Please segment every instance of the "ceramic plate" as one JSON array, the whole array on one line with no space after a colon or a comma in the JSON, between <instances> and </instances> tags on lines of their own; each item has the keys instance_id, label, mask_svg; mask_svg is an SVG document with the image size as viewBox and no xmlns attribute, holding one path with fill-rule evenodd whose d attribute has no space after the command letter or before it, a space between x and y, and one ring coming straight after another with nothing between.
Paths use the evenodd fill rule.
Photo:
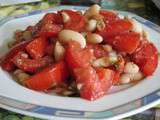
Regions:
<instances>
[{"instance_id":1,"label":"ceramic plate","mask_svg":"<svg viewBox=\"0 0 160 120\"><path fill-rule=\"evenodd\" d=\"M9 74L0 69L0 94L1 98L0 100L1 106L7 109L11 109L16 111L20 111L25 114L46 118L48 118L48 116L53 117L57 116L62 117L69 117L74 119L77 118L85 119L90 118L94 119L99 118L110 118L118 116L122 117L125 115L130 115L143 110L147 109L160 102L159 92L158 91L160 88L159 80L160 76L160 68L159 65L156 71L153 76L147 78L139 83L135 85L129 85L117 87L113 87L108 95L107 95L102 98L92 102L84 100L80 98L63 97L52 94L46 94L30 90L18 84L13 80ZM59 10L64 9L69 9L82 10L86 9L85 7L65 6L61 6L45 11L35 11L26 15L15 17L11 17L4 19L0 22L0 55L3 55L7 50L6 44L13 36L13 32L17 29L23 29L29 25L33 25L41 19L45 13ZM134 14L122 11L118 11L121 16L128 16L132 17L142 24L144 29L149 32L150 38L155 45L160 51L160 41L158 41L160 37L160 28L156 25Z\"/></svg>"}]
</instances>

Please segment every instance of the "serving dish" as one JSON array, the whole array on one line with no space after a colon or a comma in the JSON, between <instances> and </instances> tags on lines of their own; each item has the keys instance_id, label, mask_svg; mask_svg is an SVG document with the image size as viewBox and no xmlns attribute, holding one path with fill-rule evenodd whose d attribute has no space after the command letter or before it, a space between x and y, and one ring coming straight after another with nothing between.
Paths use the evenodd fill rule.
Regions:
<instances>
[{"instance_id":1,"label":"serving dish","mask_svg":"<svg viewBox=\"0 0 160 120\"><path fill-rule=\"evenodd\" d=\"M5 104L6 98L9 99L18 100L24 103L22 104L32 105L30 106L35 108L29 111L33 112L37 112L41 114L53 115L57 115L57 111L59 116L63 116L78 117L83 119L86 118L103 118L112 117L116 115L113 111L115 107L121 106L122 108L126 104L132 101L139 99L136 105L131 108L133 110L138 107L142 107L145 105L149 105L144 107L143 110L149 107L154 104L155 106L159 101L159 96L155 91L159 90L160 86L158 83L159 82L158 78L160 78L159 70L159 66L154 75L154 76L150 77L136 85L132 86L132 84L129 89L128 86L124 86L123 90L115 89L110 91L112 94L107 95L103 98L93 102L89 102L78 98L71 98L61 97L53 95L47 95L33 91L18 85L16 82L12 81L10 76L4 71L0 70L1 81L0 88L0 94L4 100L2 104ZM30 24L31 25L37 22L44 14L46 12L56 11L62 9L70 9L83 10L87 8L82 7L78 7L70 6L71 7L62 6L46 11L38 11L21 16L15 17L6 18L1 21L0 34L1 39L0 44L1 48L0 55L4 54L4 52L8 50L4 46L12 35L14 30L18 29L23 28ZM139 22L143 25L144 29L150 33L151 39L158 49L160 49L159 44L158 38L160 37L159 33L160 31L159 27L148 21L131 13L119 11L119 14L124 15L128 15L135 18ZM149 95L157 96L153 100L148 103L143 104L140 98ZM115 112L118 114L126 113L131 107L126 107L124 111L119 108L121 110L115 109L119 112ZM25 111L29 110L23 107L17 109L22 109ZM11 107L15 107L12 104Z\"/></svg>"}]
</instances>

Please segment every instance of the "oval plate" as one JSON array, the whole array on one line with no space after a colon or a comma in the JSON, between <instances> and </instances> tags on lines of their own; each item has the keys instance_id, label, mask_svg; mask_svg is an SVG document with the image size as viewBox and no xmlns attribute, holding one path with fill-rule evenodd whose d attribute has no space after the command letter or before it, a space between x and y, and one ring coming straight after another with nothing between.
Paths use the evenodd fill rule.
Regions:
<instances>
[{"instance_id":1,"label":"oval plate","mask_svg":"<svg viewBox=\"0 0 160 120\"><path fill-rule=\"evenodd\" d=\"M153 76L149 77L138 84L133 86L132 85L128 88L128 86L124 86L128 89L120 90L115 92L115 90L111 91L112 94L109 94L98 100L92 102L84 100L80 98L76 98L62 97L54 95L50 95L33 91L19 85L13 80L9 74L0 69L0 96L1 96L0 100L1 106L7 109L14 110L17 112L21 111L22 113L39 117L46 118L64 117L84 119L91 118L89 119L106 118L110 118L114 117L114 118L118 117L119 118L126 117L126 115L130 115L141 111L147 109L160 102L159 92L158 91L160 88L159 80L160 76L160 68L159 65L156 71ZM85 7L65 6L61 6L45 11L35 11L21 16L13 17L9 17L4 19L0 21L0 49L1 47L0 55L4 54L7 51L6 44L10 38L11 39L13 35L13 31L17 29L22 29L29 25L33 25L41 19L44 14L48 12L51 12L63 9L69 9L82 10L86 9ZM121 11L117 11L120 15L124 16L128 15L128 16L132 17L142 24L145 30L149 32L152 41L160 51L160 43L158 40L160 37L160 27L134 14L126 12Z\"/></svg>"}]
</instances>

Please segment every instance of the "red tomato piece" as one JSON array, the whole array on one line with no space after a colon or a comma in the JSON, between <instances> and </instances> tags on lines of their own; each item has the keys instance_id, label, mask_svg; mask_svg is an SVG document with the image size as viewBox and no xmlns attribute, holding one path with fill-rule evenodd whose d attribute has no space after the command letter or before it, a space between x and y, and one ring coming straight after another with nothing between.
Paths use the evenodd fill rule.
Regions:
<instances>
[{"instance_id":1,"label":"red tomato piece","mask_svg":"<svg viewBox=\"0 0 160 120\"><path fill-rule=\"evenodd\" d=\"M63 22L62 18L59 14L53 13L47 13L42 19L42 24L52 23L53 24L62 24Z\"/></svg>"},{"instance_id":2,"label":"red tomato piece","mask_svg":"<svg viewBox=\"0 0 160 120\"><path fill-rule=\"evenodd\" d=\"M105 18L103 18L106 23L113 22L120 19L116 13L111 11L100 11L100 14Z\"/></svg>"},{"instance_id":3,"label":"red tomato piece","mask_svg":"<svg viewBox=\"0 0 160 120\"><path fill-rule=\"evenodd\" d=\"M114 71L109 69L103 68L98 68L97 67L96 72L98 75L100 81L102 82L102 86L105 92L106 90L106 93L108 89L112 86L113 82L113 80L115 73Z\"/></svg>"},{"instance_id":4,"label":"red tomato piece","mask_svg":"<svg viewBox=\"0 0 160 120\"><path fill-rule=\"evenodd\" d=\"M37 34L37 36L51 37L56 37L58 34L62 29L62 25L55 24L49 23L45 23L47 24L43 24Z\"/></svg>"},{"instance_id":5,"label":"red tomato piece","mask_svg":"<svg viewBox=\"0 0 160 120\"><path fill-rule=\"evenodd\" d=\"M95 50L94 51L94 56L97 58L108 56L108 52L104 50L102 45L96 44L87 44L87 48Z\"/></svg>"},{"instance_id":6,"label":"red tomato piece","mask_svg":"<svg viewBox=\"0 0 160 120\"><path fill-rule=\"evenodd\" d=\"M33 59L37 59L43 57L45 54L46 53L45 50L48 44L48 41L43 37L37 37L39 38L35 38L26 46L26 50Z\"/></svg>"},{"instance_id":7,"label":"red tomato piece","mask_svg":"<svg viewBox=\"0 0 160 120\"><path fill-rule=\"evenodd\" d=\"M105 41L106 42L109 44L111 44L114 48L120 52L125 52L130 54L134 52L138 46L140 42L140 35L139 33L131 32L127 32L129 33L125 33L118 35L117 35Z\"/></svg>"},{"instance_id":8,"label":"red tomato piece","mask_svg":"<svg viewBox=\"0 0 160 120\"><path fill-rule=\"evenodd\" d=\"M53 56L54 52L54 44L52 43L50 44L46 47L46 54L50 56Z\"/></svg>"},{"instance_id":9,"label":"red tomato piece","mask_svg":"<svg viewBox=\"0 0 160 120\"><path fill-rule=\"evenodd\" d=\"M43 57L44 58L34 59L30 59L26 57L26 53L22 52L19 52L13 59L13 63L19 68L24 71L32 73L36 72L47 66L53 62L53 59L51 57L47 56Z\"/></svg>"},{"instance_id":10,"label":"red tomato piece","mask_svg":"<svg viewBox=\"0 0 160 120\"><path fill-rule=\"evenodd\" d=\"M70 29L75 31L79 31L79 32L83 30L85 26L86 21L84 17L85 16L80 15L78 12L70 10L63 10L58 12L61 14L63 12L67 13L68 16L69 14L70 20L68 22L64 23L64 28L66 29Z\"/></svg>"},{"instance_id":11,"label":"red tomato piece","mask_svg":"<svg viewBox=\"0 0 160 120\"><path fill-rule=\"evenodd\" d=\"M32 26L28 26L26 29L26 31L33 31L34 27Z\"/></svg>"},{"instance_id":12,"label":"red tomato piece","mask_svg":"<svg viewBox=\"0 0 160 120\"><path fill-rule=\"evenodd\" d=\"M94 57L93 52L93 50L89 49L85 48L87 49L82 49L80 48L80 44L76 42L73 41L69 43L67 48L66 49L66 53L65 58L68 65L70 69L72 69L80 67L85 67L90 65L90 61L92 61Z\"/></svg>"},{"instance_id":13,"label":"red tomato piece","mask_svg":"<svg viewBox=\"0 0 160 120\"><path fill-rule=\"evenodd\" d=\"M25 81L26 86L31 89L39 91L43 91L48 89L51 88L53 84L60 85L66 82L64 81L67 79L68 75L67 69L65 64L62 60L61 62L54 64L44 69L38 73L34 75L30 78Z\"/></svg>"},{"instance_id":14,"label":"red tomato piece","mask_svg":"<svg viewBox=\"0 0 160 120\"><path fill-rule=\"evenodd\" d=\"M106 24L106 26L103 30L99 31L96 32L101 35L104 39L105 40L109 39L111 37L122 33L127 32L131 30L133 26L132 27L132 23L126 20L120 19L121 20L117 20L117 21Z\"/></svg>"},{"instance_id":15,"label":"red tomato piece","mask_svg":"<svg viewBox=\"0 0 160 120\"><path fill-rule=\"evenodd\" d=\"M112 70L107 70L106 68L106 70L102 68L103 69L97 69L97 74L96 72L92 67L88 67L86 68L79 68L74 70L74 71L76 78L77 86L81 86L80 91L80 96L85 99L90 100L95 100L105 95L108 89L111 87L113 76L114 75Z\"/></svg>"},{"instance_id":16,"label":"red tomato piece","mask_svg":"<svg viewBox=\"0 0 160 120\"><path fill-rule=\"evenodd\" d=\"M133 54L132 59L138 66L139 64L139 66L141 70L144 74L146 76L152 75L153 73L157 67L158 63L158 51L156 47L151 43L148 43L150 42L143 40L145 41L142 41L140 45L137 49Z\"/></svg>"},{"instance_id":17,"label":"red tomato piece","mask_svg":"<svg viewBox=\"0 0 160 120\"><path fill-rule=\"evenodd\" d=\"M15 68L15 66L12 60L13 60L13 59L17 54L18 52L23 51L24 51L26 46L30 41L25 41L23 42L22 42L18 44L9 51L2 59L0 64L3 69L10 72L11 70L12 72Z\"/></svg>"}]
</instances>

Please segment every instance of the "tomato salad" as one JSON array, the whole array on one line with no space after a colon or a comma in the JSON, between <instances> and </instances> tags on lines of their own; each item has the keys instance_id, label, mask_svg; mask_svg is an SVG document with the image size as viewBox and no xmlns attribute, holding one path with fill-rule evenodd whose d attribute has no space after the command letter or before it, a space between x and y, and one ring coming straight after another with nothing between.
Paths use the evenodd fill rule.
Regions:
<instances>
[{"instance_id":1,"label":"tomato salad","mask_svg":"<svg viewBox=\"0 0 160 120\"><path fill-rule=\"evenodd\" d=\"M127 83L139 81L148 76L152 76L157 67L158 61L158 52L156 47L149 40L148 33L144 31L140 23L133 19L126 16L122 18L114 11L110 11L100 10L100 6L94 5L83 13L79 11L69 10L62 10L55 13L47 13L35 26L29 26L24 30L16 30L14 37L15 40L9 43L10 50L6 55L2 57L1 66L5 71L12 73L16 80L21 84L32 90L47 92L54 92L60 95L69 96L79 96L82 98L89 100L95 100L104 96L111 87L115 85L127 84Z\"/></svg>"}]
</instances>

